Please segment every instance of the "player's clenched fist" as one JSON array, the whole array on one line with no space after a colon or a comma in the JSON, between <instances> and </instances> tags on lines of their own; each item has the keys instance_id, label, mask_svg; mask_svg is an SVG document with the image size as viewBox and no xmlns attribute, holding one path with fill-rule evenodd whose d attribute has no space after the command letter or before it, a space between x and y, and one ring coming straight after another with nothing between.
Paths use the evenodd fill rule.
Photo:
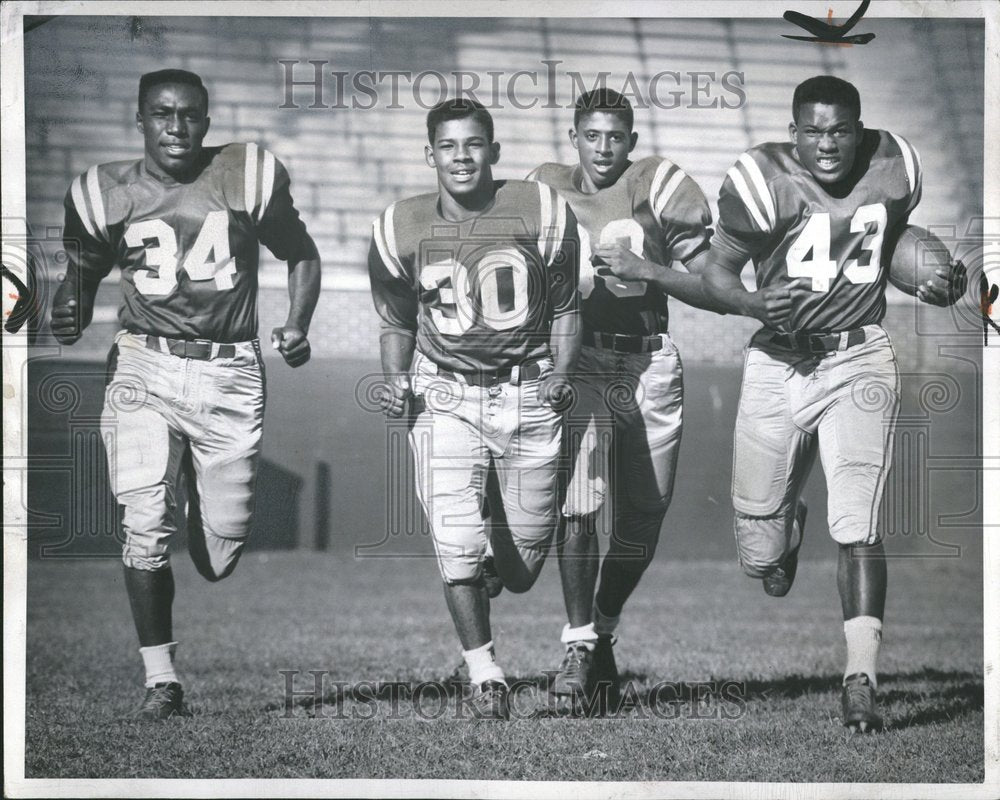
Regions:
<instances>
[{"instance_id":1,"label":"player's clenched fist","mask_svg":"<svg viewBox=\"0 0 1000 800\"><path fill-rule=\"evenodd\" d=\"M564 411L572 402L573 390L568 376L562 373L551 372L540 381L538 388L538 397L542 403L558 411Z\"/></svg>"},{"instance_id":2,"label":"player's clenched fist","mask_svg":"<svg viewBox=\"0 0 1000 800\"><path fill-rule=\"evenodd\" d=\"M807 291L808 282L804 279L799 279L787 285L766 286L753 293L748 293L749 308L750 314L758 319L767 326L774 329L780 328L789 321L796 295Z\"/></svg>"},{"instance_id":3,"label":"player's clenched fist","mask_svg":"<svg viewBox=\"0 0 1000 800\"><path fill-rule=\"evenodd\" d=\"M404 415L408 401L412 394L409 378L404 375L389 378L381 388L379 396L379 402L385 415L390 418L398 418Z\"/></svg>"},{"instance_id":4,"label":"player's clenched fist","mask_svg":"<svg viewBox=\"0 0 1000 800\"><path fill-rule=\"evenodd\" d=\"M303 365L311 358L311 348L305 332L298 328L286 325L286 326L274 328L271 334L272 347L278 350L288 365L294 368Z\"/></svg>"},{"instance_id":5,"label":"player's clenched fist","mask_svg":"<svg viewBox=\"0 0 1000 800\"><path fill-rule=\"evenodd\" d=\"M647 263L630 249L628 245L620 242L605 244L599 244L594 247L594 257L605 265L604 270L598 269L598 275L609 272L620 279L631 281L646 280L650 277Z\"/></svg>"}]
</instances>

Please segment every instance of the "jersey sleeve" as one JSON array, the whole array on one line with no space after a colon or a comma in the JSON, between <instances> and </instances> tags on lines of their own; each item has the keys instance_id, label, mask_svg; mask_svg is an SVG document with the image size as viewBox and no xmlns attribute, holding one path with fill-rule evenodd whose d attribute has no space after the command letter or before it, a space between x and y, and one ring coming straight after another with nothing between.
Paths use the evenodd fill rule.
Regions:
<instances>
[{"instance_id":1,"label":"jersey sleeve","mask_svg":"<svg viewBox=\"0 0 1000 800\"><path fill-rule=\"evenodd\" d=\"M540 255L548 271L549 279L549 300L554 318L576 311L580 305L578 292L580 249L577 219L566 201L552 188L542 183L537 183L541 205L540 215L541 229L538 245Z\"/></svg>"},{"instance_id":2,"label":"jersey sleeve","mask_svg":"<svg viewBox=\"0 0 1000 800\"><path fill-rule=\"evenodd\" d=\"M704 194L696 182L674 163L664 159L658 167L650 184L649 204L661 226L667 251L671 254L671 258L686 263L708 248L712 233L712 214Z\"/></svg>"},{"instance_id":3,"label":"jersey sleeve","mask_svg":"<svg viewBox=\"0 0 1000 800\"><path fill-rule=\"evenodd\" d=\"M71 276L76 276L88 284L94 285L106 276L116 264L116 252L109 239L106 221L104 199L99 186L97 168L93 167L86 173L74 179L66 195L64 203L64 249L68 257L67 273Z\"/></svg>"},{"instance_id":4,"label":"jersey sleeve","mask_svg":"<svg viewBox=\"0 0 1000 800\"><path fill-rule=\"evenodd\" d=\"M418 321L418 295L396 247L393 214L395 206L391 206L373 222L373 235L369 250L368 267L372 296L376 311L381 319L382 327L415 335Z\"/></svg>"},{"instance_id":5,"label":"jersey sleeve","mask_svg":"<svg viewBox=\"0 0 1000 800\"><path fill-rule=\"evenodd\" d=\"M244 205L256 225L257 238L279 260L293 262L316 256L305 225L294 205L290 189L290 178L285 166L268 151L259 148L253 144L247 144L244 183Z\"/></svg>"},{"instance_id":6,"label":"jersey sleeve","mask_svg":"<svg viewBox=\"0 0 1000 800\"><path fill-rule=\"evenodd\" d=\"M738 261L740 266L762 251L774 231L777 217L772 193L759 166L750 153L744 153L727 173L720 191L718 228L711 245L727 260L734 264Z\"/></svg>"},{"instance_id":7,"label":"jersey sleeve","mask_svg":"<svg viewBox=\"0 0 1000 800\"><path fill-rule=\"evenodd\" d=\"M904 168L906 172L910 193L906 212L907 216L911 213L920 201L922 194L922 164L918 151L904 138L890 132L901 152Z\"/></svg>"}]
</instances>

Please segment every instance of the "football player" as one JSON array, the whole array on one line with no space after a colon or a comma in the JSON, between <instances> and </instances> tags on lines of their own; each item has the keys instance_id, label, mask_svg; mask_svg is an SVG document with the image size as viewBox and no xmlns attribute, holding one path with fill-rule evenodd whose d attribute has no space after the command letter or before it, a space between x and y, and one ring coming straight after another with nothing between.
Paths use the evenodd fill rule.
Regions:
<instances>
[{"instance_id":1,"label":"football player","mask_svg":"<svg viewBox=\"0 0 1000 800\"><path fill-rule=\"evenodd\" d=\"M436 171L438 191L394 202L375 221L368 265L373 299L382 322L381 355L387 385L381 403L390 418L411 413L410 442L416 461L418 495L429 521L447 602L469 672L474 713L481 718L503 719L508 717L506 675L496 660L490 624L490 597L502 586L515 593L527 591L540 572L555 525L557 471L561 440L560 414L554 407L566 401L568 378L579 352L577 224L574 215L553 189L535 182L494 180L492 170L500 155L490 114L476 101L458 99L440 102L427 115L426 163ZM487 492L485 478L495 468L496 492ZM484 518L489 505L489 532Z\"/></svg>"},{"instance_id":2,"label":"football player","mask_svg":"<svg viewBox=\"0 0 1000 800\"><path fill-rule=\"evenodd\" d=\"M876 669L886 591L886 566L877 523L899 402L899 381L893 348L880 323L885 312L886 258L921 195L921 162L915 149L899 135L862 127L859 94L853 85L833 76L818 76L802 82L794 91L789 143L766 143L743 154L728 172L720 193L718 226L705 271L706 287L729 311L759 319L764 324L748 344L734 440L733 500L739 560L747 575L762 579L765 593L779 598L788 592L795 577L807 508L798 497L818 449L827 481L829 531L839 546L838 581L847 651L842 697L843 724L858 731L874 730L882 726L876 703ZM921 301L942 305L955 301L964 289L964 267L956 264L916 290ZM758 291L746 292L739 276L746 261L753 260Z\"/></svg>"},{"instance_id":3,"label":"football player","mask_svg":"<svg viewBox=\"0 0 1000 800\"><path fill-rule=\"evenodd\" d=\"M65 199L65 237L79 249L54 297L51 324L58 341L72 345L91 320L98 283L116 266L121 270L120 330L110 351L102 426L114 491L123 512L125 582L145 667L147 693L136 715L156 720L187 713L174 661L176 646L172 623L174 583L167 545L175 531L175 494L180 474L186 475L190 553L200 574L214 582L233 572L250 531L264 409L264 368L257 336L258 241L287 264L290 305L286 323L271 332L271 342L290 366L298 367L311 357L307 332L320 289L320 262L315 246L292 203L287 170L271 153L254 144L202 145L209 128L208 93L198 74L170 68L140 77L136 125L146 144L140 160L95 165L73 181Z\"/></svg>"},{"instance_id":4,"label":"football player","mask_svg":"<svg viewBox=\"0 0 1000 800\"><path fill-rule=\"evenodd\" d=\"M566 444L572 471L562 510L562 534L559 538L559 561L568 620L561 634L566 654L551 687L556 695L587 696L597 686L614 701L619 682L612 646L623 606L652 560L672 492L682 429L683 382L680 355L668 332L668 295L700 307L710 307L699 275L671 269L674 260L696 273L709 246L711 214L704 194L692 178L669 159L657 156L629 160L638 138L633 129L633 110L628 100L613 90L599 89L581 94L576 103L569 138L580 159L575 165L543 164L529 176L555 188L567 201L579 219L581 247L580 285L584 340L574 384L577 401L567 419ZM612 509L608 549L601 565L598 537L601 513L608 499Z\"/></svg>"}]
</instances>

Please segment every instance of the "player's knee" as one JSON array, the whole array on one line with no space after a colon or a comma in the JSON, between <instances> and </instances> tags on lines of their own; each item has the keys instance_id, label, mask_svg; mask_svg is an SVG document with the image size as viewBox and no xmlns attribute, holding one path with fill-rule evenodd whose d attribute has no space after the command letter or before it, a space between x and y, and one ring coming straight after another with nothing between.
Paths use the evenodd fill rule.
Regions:
<instances>
[{"instance_id":1,"label":"player's knee","mask_svg":"<svg viewBox=\"0 0 1000 800\"><path fill-rule=\"evenodd\" d=\"M764 517L755 517L736 512L734 520L734 527L740 564L746 575L752 578L762 578L781 563L785 555L785 547L784 543L786 523L784 515Z\"/></svg>"},{"instance_id":2,"label":"player's knee","mask_svg":"<svg viewBox=\"0 0 1000 800\"><path fill-rule=\"evenodd\" d=\"M138 570L150 572L160 571L168 569L170 565L168 553L141 553L137 552L133 549L127 547L123 549L122 560L126 567Z\"/></svg>"},{"instance_id":3,"label":"player's knee","mask_svg":"<svg viewBox=\"0 0 1000 800\"><path fill-rule=\"evenodd\" d=\"M875 520L864 514L857 514L847 513L828 520L831 537L841 546L872 545L880 541Z\"/></svg>"},{"instance_id":4,"label":"player's knee","mask_svg":"<svg viewBox=\"0 0 1000 800\"><path fill-rule=\"evenodd\" d=\"M189 551L193 562L200 575L210 582L218 582L231 575L237 565L247 539L226 539L207 535L204 540L203 546L199 547L196 542L192 542Z\"/></svg>"}]
</instances>

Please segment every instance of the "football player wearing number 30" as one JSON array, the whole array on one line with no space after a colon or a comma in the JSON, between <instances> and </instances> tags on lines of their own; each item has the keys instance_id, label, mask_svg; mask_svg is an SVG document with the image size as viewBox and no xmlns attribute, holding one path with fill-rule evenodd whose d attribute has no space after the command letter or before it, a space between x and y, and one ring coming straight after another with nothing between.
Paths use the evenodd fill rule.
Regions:
<instances>
[{"instance_id":1,"label":"football player wearing number 30","mask_svg":"<svg viewBox=\"0 0 1000 800\"><path fill-rule=\"evenodd\" d=\"M165 70L141 76L136 124L145 141L144 159L97 165L73 181L66 198L65 238L79 247L80 258L71 262L53 301L52 330L59 342L73 344L91 320L98 283L116 266L121 268L120 331L110 352L102 427L115 495L123 510L125 582L146 671L146 696L136 715L155 720L187 713L175 667L172 616L174 581L166 550L174 532L175 488L182 472L187 480L189 551L198 571L211 582L227 577L235 567L250 530L264 409L264 373L257 333L258 241L287 264L290 307L285 325L272 331L272 343L290 366L298 367L311 357L307 333L320 288L320 263L317 251L291 200L287 170L270 153L251 144L202 147L209 125L207 92L199 76L182 70Z\"/></svg>"},{"instance_id":2,"label":"football player wearing number 30","mask_svg":"<svg viewBox=\"0 0 1000 800\"><path fill-rule=\"evenodd\" d=\"M473 712L482 718L503 719L508 716L506 674L495 659L490 622L490 598L503 587L515 593L527 591L540 573L556 521L556 488L561 438L560 415L556 409L569 391L568 376L579 354L577 223L572 212L552 188L534 182L493 180L492 168L500 156L489 113L475 101L460 99L439 103L427 115L426 163L436 170L439 191L395 202L374 223L369 269L373 299L382 321L381 352L386 385L381 404L390 418L411 413L410 441L417 469L417 493L428 518L450 613L462 646L473 689Z\"/></svg>"},{"instance_id":3,"label":"football player wearing number 30","mask_svg":"<svg viewBox=\"0 0 1000 800\"><path fill-rule=\"evenodd\" d=\"M921 195L921 165L916 150L899 135L862 128L859 94L854 86L833 76L817 76L802 83L794 91L790 143L769 143L751 149L729 170L720 193L718 226L704 274L709 291L732 312L756 318L765 325L749 342L734 437L733 498L739 561L748 576L760 578L768 595L784 597L794 580L806 513L799 496L818 448L827 481L829 531L839 546L838 580L847 650L842 699L842 724L860 732L882 727L875 699L876 669L886 591L886 563L878 523L899 401L898 375L893 348L882 326L889 253ZM956 293L929 283L916 291L922 301L943 306ZM739 276L746 261L753 260L758 290L747 293ZM949 277L954 285L965 280L960 264Z\"/></svg>"},{"instance_id":4,"label":"football player wearing number 30","mask_svg":"<svg viewBox=\"0 0 1000 800\"><path fill-rule=\"evenodd\" d=\"M699 275L670 268L674 260L696 273L709 246L711 215L705 196L692 178L668 159L652 155L632 162L629 157L637 142L631 104L615 90L601 89L582 94L576 102L570 140L580 159L576 165L543 164L529 176L554 187L567 201L579 219L581 244L581 308L585 338L574 383L578 400L566 416L565 443L572 469L562 510L559 561L568 620L561 635L566 654L550 689L557 695L593 697L617 706L618 675L613 652L614 633L624 606L653 557L672 493L682 429L683 382L680 355L668 332L668 295L700 307L709 307ZM607 553L601 565L598 533L608 535Z\"/></svg>"}]
</instances>

